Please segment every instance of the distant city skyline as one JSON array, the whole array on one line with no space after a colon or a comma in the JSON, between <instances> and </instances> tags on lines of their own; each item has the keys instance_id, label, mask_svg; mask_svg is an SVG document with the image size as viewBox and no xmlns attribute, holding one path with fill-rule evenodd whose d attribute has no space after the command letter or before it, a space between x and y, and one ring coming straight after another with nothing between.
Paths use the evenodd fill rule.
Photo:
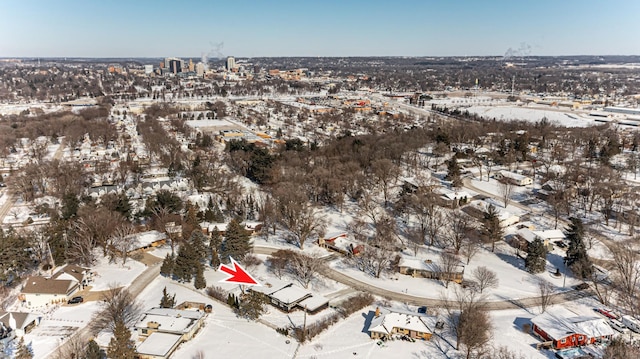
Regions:
<instances>
[{"instance_id":1,"label":"distant city skyline","mask_svg":"<svg viewBox=\"0 0 640 359\"><path fill-rule=\"evenodd\" d=\"M5 2L0 13L0 32L4 35L0 45L0 57L165 57L169 56L200 57L204 54L213 57L340 56L512 56L533 55L544 56L579 55L640 55L640 22L636 20L640 10L640 1L620 0L515 1L511 0L457 1L402 0L398 1L356 0L294 1L290 0L233 2L213 1L168 2L164 1L121 1L35 0Z\"/></svg>"}]
</instances>

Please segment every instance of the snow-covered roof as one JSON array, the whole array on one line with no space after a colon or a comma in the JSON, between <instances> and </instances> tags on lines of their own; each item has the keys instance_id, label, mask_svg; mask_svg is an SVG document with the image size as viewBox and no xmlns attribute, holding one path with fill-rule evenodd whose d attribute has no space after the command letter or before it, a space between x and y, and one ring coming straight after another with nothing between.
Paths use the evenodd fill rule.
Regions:
<instances>
[{"instance_id":1,"label":"snow-covered roof","mask_svg":"<svg viewBox=\"0 0 640 359\"><path fill-rule=\"evenodd\" d=\"M329 302L329 301L330 300L323 296L316 294L312 294L311 297L305 299L299 303L300 306L305 308L307 311L311 311L312 312L325 305Z\"/></svg>"},{"instance_id":2,"label":"snow-covered roof","mask_svg":"<svg viewBox=\"0 0 640 359\"><path fill-rule=\"evenodd\" d=\"M155 230L150 230L152 231L143 232L131 235L130 238L136 238L139 247L145 247L153 243L161 240L166 239L166 234L162 233Z\"/></svg>"},{"instance_id":3,"label":"snow-covered roof","mask_svg":"<svg viewBox=\"0 0 640 359\"><path fill-rule=\"evenodd\" d=\"M555 340L561 339L575 333L585 335L591 338L595 338L613 335L615 334L614 330L609 326L604 318L590 315L579 315L563 307L557 307L553 308L549 308L546 312L531 319L532 323L544 331Z\"/></svg>"},{"instance_id":4,"label":"snow-covered roof","mask_svg":"<svg viewBox=\"0 0 640 359\"><path fill-rule=\"evenodd\" d=\"M503 177L518 181L524 180L525 179L529 179L529 177L525 176L524 175L508 171L502 170L498 172L503 176Z\"/></svg>"},{"instance_id":5,"label":"snow-covered roof","mask_svg":"<svg viewBox=\"0 0 640 359\"><path fill-rule=\"evenodd\" d=\"M398 262L399 267L405 267L410 268L416 270L421 270L434 272L438 271L437 265L435 263L414 257L402 256L400 259L399 264Z\"/></svg>"},{"instance_id":6,"label":"snow-covered roof","mask_svg":"<svg viewBox=\"0 0 640 359\"><path fill-rule=\"evenodd\" d=\"M399 311L393 311L386 309L380 309L381 314L377 317L374 317L369 327L369 331L387 334L392 334L394 328L398 328L425 333L429 333L433 330L428 325L435 326L436 318L434 317Z\"/></svg>"},{"instance_id":7,"label":"snow-covered roof","mask_svg":"<svg viewBox=\"0 0 640 359\"><path fill-rule=\"evenodd\" d=\"M436 192L440 194L450 200L452 200L466 198L471 199L472 195L465 191L462 191L458 190L454 191L450 189L442 187L436 189Z\"/></svg>"},{"instance_id":8,"label":"snow-covered roof","mask_svg":"<svg viewBox=\"0 0 640 359\"><path fill-rule=\"evenodd\" d=\"M136 348L138 354L166 357L169 353L172 348L181 340L181 335L166 333L154 332L143 342Z\"/></svg>"},{"instance_id":9,"label":"snow-covered roof","mask_svg":"<svg viewBox=\"0 0 640 359\"><path fill-rule=\"evenodd\" d=\"M555 229L553 230L548 230L534 231L535 234L544 240L544 239L551 240L560 240L565 238L565 235L562 230Z\"/></svg>"},{"instance_id":10,"label":"snow-covered roof","mask_svg":"<svg viewBox=\"0 0 640 359\"><path fill-rule=\"evenodd\" d=\"M281 289L271 294L271 297L276 299L283 303L293 303L298 301L310 295L310 292L304 289L299 287L292 284L292 285Z\"/></svg>"},{"instance_id":11,"label":"snow-covered roof","mask_svg":"<svg viewBox=\"0 0 640 359\"><path fill-rule=\"evenodd\" d=\"M157 331L173 333L184 333L188 332L196 321L201 318L204 314L198 311L182 310L167 308L153 308L145 313L145 314L136 325L136 328L148 328L150 321L159 324Z\"/></svg>"}]
</instances>

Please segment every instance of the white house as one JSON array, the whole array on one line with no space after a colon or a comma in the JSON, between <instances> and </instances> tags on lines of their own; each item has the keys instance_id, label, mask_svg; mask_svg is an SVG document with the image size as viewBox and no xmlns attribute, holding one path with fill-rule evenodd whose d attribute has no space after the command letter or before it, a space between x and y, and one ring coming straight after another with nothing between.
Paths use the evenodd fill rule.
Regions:
<instances>
[{"instance_id":1,"label":"white house","mask_svg":"<svg viewBox=\"0 0 640 359\"><path fill-rule=\"evenodd\" d=\"M27 278L19 298L27 307L39 307L46 306L50 304L63 303L69 300L79 289L80 285L77 281L68 279L60 279L48 278L37 276Z\"/></svg>"},{"instance_id":2,"label":"white house","mask_svg":"<svg viewBox=\"0 0 640 359\"><path fill-rule=\"evenodd\" d=\"M198 310L185 310L169 308L153 308L146 312L140 320L135 326L142 341L136 348L139 358L144 359L165 359L171 356L180 343L190 340L204 323L205 312Z\"/></svg>"},{"instance_id":3,"label":"white house","mask_svg":"<svg viewBox=\"0 0 640 359\"><path fill-rule=\"evenodd\" d=\"M502 170L495 173L495 179L500 180L509 181L509 182L519 186L525 186L533 184L533 180L532 178L516 173Z\"/></svg>"},{"instance_id":4,"label":"white house","mask_svg":"<svg viewBox=\"0 0 640 359\"><path fill-rule=\"evenodd\" d=\"M429 340L431 337L437 323L436 317L409 312L387 309L382 309L376 308L375 316L372 320L368 330L372 339L389 339L395 335L405 335L411 338Z\"/></svg>"},{"instance_id":5,"label":"white house","mask_svg":"<svg viewBox=\"0 0 640 359\"><path fill-rule=\"evenodd\" d=\"M0 326L8 330L15 336L21 337L28 333L35 327L39 324L41 318L36 315L32 313L14 312L5 312L0 310Z\"/></svg>"}]
</instances>

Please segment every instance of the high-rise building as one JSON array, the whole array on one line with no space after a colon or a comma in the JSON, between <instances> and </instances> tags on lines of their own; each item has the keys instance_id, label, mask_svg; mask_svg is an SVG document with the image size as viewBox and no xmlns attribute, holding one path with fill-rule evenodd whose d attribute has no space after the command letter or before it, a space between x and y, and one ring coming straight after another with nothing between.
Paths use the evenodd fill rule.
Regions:
<instances>
[{"instance_id":1,"label":"high-rise building","mask_svg":"<svg viewBox=\"0 0 640 359\"><path fill-rule=\"evenodd\" d=\"M171 59L169 62L169 71L174 74L181 73L182 71L181 61L177 59Z\"/></svg>"},{"instance_id":2,"label":"high-rise building","mask_svg":"<svg viewBox=\"0 0 640 359\"><path fill-rule=\"evenodd\" d=\"M189 64L188 66L189 72L193 72L194 70L194 64L192 60L193 59L189 59Z\"/></svg>"},{"instance_id":3,"label":"high-rise building","mask_svg":"<svg viewBox=\"0 0 640 359\"><path fill-rule=\"evenodd\" d=\"M150 74L153 72L153 65L149 64L145 65L144 66L144 70L145 74L149 75Z\"/></svg>"},{"instance_id":4,"label":"high-rise building","mask_svg":"<svg viewBox=\"0 0 640 359\"><path fill-rule=\"evenodd\" d=\"M226 68L229 72L230 71L236 66L235 62L235 58L232 56L228 56L226 60Z\"/></svg>"},{"instance_id":5,"label":"high-rise building","mask_svg":"<svg viewBox=\"0 0 640 359\"><path fill-rule=\"evenodd\" d=\"M205 64L201 62L198 62L195 67L195 70L198 77L200 77L204 76L205 68Z\"/></svg>"}]
</instances>

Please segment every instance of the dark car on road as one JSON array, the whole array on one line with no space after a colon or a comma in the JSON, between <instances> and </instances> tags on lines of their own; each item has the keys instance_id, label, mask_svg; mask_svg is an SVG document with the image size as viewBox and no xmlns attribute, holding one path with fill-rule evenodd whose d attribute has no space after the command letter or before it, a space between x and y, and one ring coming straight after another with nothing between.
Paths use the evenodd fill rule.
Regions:
<instances>
[{"instance_id":1,"label":"dark car on road","mask_svg":"<svg viewBox=\"0 0 640 359\"><path fill-rule=\"evenodd\" d=\"M73 304L82 303L83 301L83 297L81 296L77 296L72 298L68 301L68 304Z\"/></svg>"}]
</instances>

